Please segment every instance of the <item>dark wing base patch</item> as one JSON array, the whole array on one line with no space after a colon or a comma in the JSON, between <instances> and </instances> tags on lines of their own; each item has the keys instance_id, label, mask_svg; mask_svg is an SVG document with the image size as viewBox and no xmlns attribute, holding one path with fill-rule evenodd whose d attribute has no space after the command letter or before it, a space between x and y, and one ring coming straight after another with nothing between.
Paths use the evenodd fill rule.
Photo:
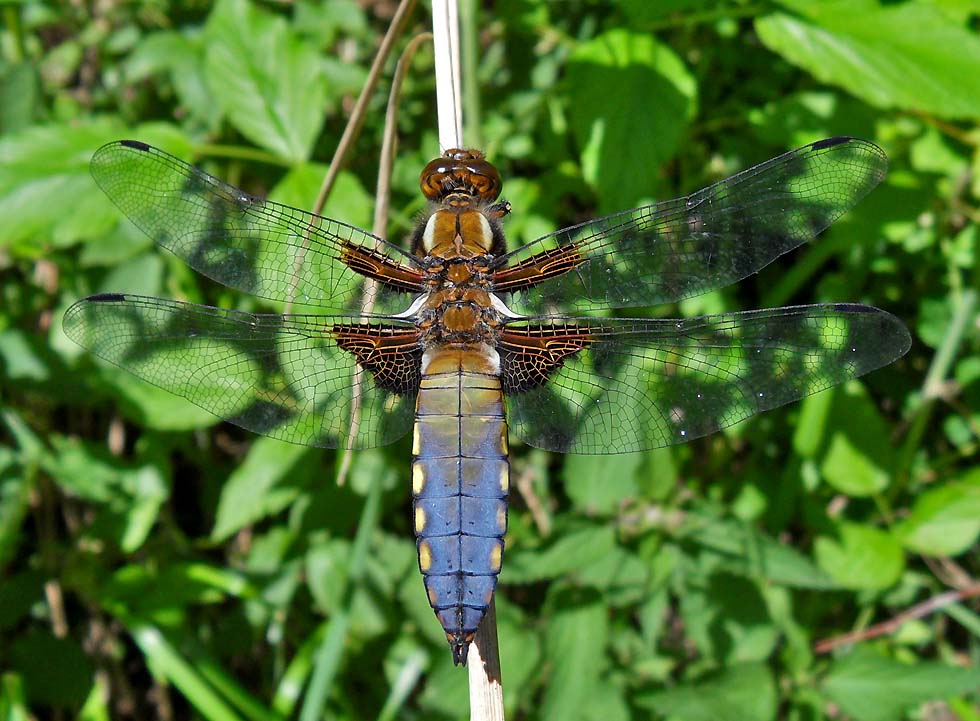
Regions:
<instances>
[{"instance_id":1,"label":"dark wing base patch","mask_svg":"<svg viewBox=\"0 0 980 721\"><path fill-rule=\"evenodd\" d=\"M399 394L416 393L419 384L421 359L423 350L416 330L398 331L375 324L335 324L331 331L339 347L355 356L360 367L371 372L378 387Z\"/></svg>"},{"instance_id":2,"label":"dark wing base patch","mask_svg":"<svg viewBox=\"0 0 980 721\"><path fill-rule=\"evenodd\" d=\"M590 342L589 330L572 324L542 326L538 328L505 329L499 337L497 346L501 364L501 380L504 391L508 393L520 393L540 386L547 382L551 374L560 369L568 358L585 348Z\"/></svg>"}]
</instances>

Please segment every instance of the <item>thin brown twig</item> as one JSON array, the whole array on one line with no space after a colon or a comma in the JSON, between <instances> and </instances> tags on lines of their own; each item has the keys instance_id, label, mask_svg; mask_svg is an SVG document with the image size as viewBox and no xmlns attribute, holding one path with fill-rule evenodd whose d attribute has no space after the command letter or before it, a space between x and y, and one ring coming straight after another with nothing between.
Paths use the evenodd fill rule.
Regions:
<instances>
[{"instance_id":1,"label":"thin brown twig","mask_svg":"<svg viewBox=\"0 0 980 721\"><path fill-rule=\"evenodd\" d=\"M960 602L969 598L980 597L980 583L969 587L954 591L950 591L939 594L902 612L891 619L868 627L864 629L821 640L814 645L815 653L823 654L841 646L848 645L893 633L901 626L908 621L928 615L946 606Z\"/></svg>"},{"instance_id":2,"label":"thin brown twig","mask_svg":"<svg viewBox=\"0 0 980 721\"><path fill-rule=\"evenodd\" d=\"M339 141L311 212L317 215L321 213L340 171L345 164L347 156L359 134L367 113L367 106L400 31L403 22L415 5L415 0L402 0L399 5L379 48L371 67L365 83L351 112L350 118ZM306 251L309 245L309 236L312 231L312 226L304 236L303 243L297 254L292 276L293 281L285 311L289 311L295 299L296 280L305 260Z\"/></svg>"},{"instance_id":3,"label":"thin brown twig","mask_svg":"<svg viewBox=\"0 0 980 721\"><path fill-rule=\"evenodd\" d=\"M327 174L320 189L313 211L318 214L322 209L349 151L352 147L367 114L367 105L383 70L383 66L391 52L395 40L398 36L403 22L415 5L415 0L401 0L372 65L364 86L352 111L350 119L339 142Z\"/></svg>"},{"instance_id":4,"label":"thin brown twig","mask_svg":"<svg viewBox=\"0 0 980 721\"><path fill-rule=\"evenodd\" d=\"M525 503L540 534L544 537L549 536L551 531L551 519L534 490L532 483L537 474L534 468L529 465L517 477L515 485Z\"/></svg>"},{"instance_id":5,"label":"thin brown twig","mask_svg":"<svg viewBox=\"0 0 980 721\"><path fill-rule=\"evenodd\" d=\"M386 238L390 199L390 182L397 145L397 113L402 84L416 52L423 43L431 39L431 33L419 33L409 42L398 61L390 92L386 113L384 135L379 165L372 233L379 238ZM352 406L349 438L353 440L356 436L361 421L361 391L364 370L358 365L355 369L351 392L352 396ZM374 309L377 282L372 279L365 279L361 314L371 314ZM352 462L352 448L348 447L343 453L337 475L337 485L344 485Z\"/></svg>"}]
</instances>

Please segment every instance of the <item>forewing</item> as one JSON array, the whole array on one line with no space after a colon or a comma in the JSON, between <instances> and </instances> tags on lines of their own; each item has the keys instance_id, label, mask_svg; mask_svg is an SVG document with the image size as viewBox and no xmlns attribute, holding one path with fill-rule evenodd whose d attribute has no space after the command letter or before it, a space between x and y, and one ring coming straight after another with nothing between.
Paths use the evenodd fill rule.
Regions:
<instances>
[{"instance_id":1,"label":"forewing","mask_svg":"<svg viewBox=\"0 0 980 721\"><path fill-rule=\"evenodd\" d=\"M223 419L254 432L297 444L335 448L365 448L391 443L406 433L412 422L421 355L414 324L375 316L260 315L135 295L108 294L90 297L73 305L64 316L65 334L98 356L155 385L183 397ZM397 374L401 387L370 370L359 370L357 354L341 347L351 335L367 335L369 331L384 341L388 379Z\"/></svg>"},{"instance_id":2,"label":"forewing","mask_svg":"<svg viewBox=\"0 0 980 721\"><path fill-rule=\"evenodd\" d=\"M274 202L256 198L160 150L136 141L119 141L101 147L92 158L90 171L98 184L123 213L160 246L174 253L198 272L222 284L263 298L349 311L369 300L379 312L403 310L408 304L400 290L419 293L421 276L413 257L401 249L355 227ZM391 283L365 286L365 274L394 278Z\"/></svg>"},{"instance_id":3,"label":"forewing","mask_svg":"<svg viewBox=\"0 0 980 721\"><path fill-rule=\"evenodd\" d=\"M550 314L557 309L578 313L608 308L655 305L690 297L730 284L755 273L781 255L815 237L860 200L884 178L888 161L882 150L869 141L840 137L812 143L739 173L691 195L599 218L537 239L500 259L507 266L495 272L496 291L512 294L505 300L514 312L530 315Z\"/></svg>"},{"instance_id":4,"label":"forewing","mask_svg":"<svg viewBox=\"0 0 980 721\"><path fill-rule=\"evenodd\" d=\"M905 354L911 339L902 321L879 309L861 305L837 304L790 307L675 320L561 318L518 321L507 325L498 348L505 386L512 390L507 396L508 422L512 431L531 446L562 452L596 454L632 452L686 442L884 366ZM542 337L559 339L558 354L545 383L527 383L527 367L541 351L524 352L539 345Z\"/></svg>"}]
</instances>

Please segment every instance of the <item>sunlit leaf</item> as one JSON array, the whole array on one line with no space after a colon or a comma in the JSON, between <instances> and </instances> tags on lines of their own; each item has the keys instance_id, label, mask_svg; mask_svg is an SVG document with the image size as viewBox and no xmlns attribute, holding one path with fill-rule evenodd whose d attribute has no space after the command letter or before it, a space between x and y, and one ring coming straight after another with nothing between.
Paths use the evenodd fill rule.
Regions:
<instances>
[{"instance_id":1,"label":"sunlit leaf","mask_svg":"<svg viewBox=\"0 0 980 721\"><path fill-rule=\"evenodd\" d=\"M205 61L205 75L213 97L223 108L236 128L253 142L292 162L300 162L308 158L322 122L326 93L325 82L319 70L319 54L291 30L286 21L242 0L222 0L209 17L206 31L208 39Z\"/></svg>"},{"instance_id":2,"label":"sunlit leaf","mask_svg":"<svg viewBox=\"0 0 980 721\"><path fill-rule=\"evenodd\" d=\"M901 546L894 535L869 525L845 523L838 526L838 537L822 536L816 539L814 550L817 561L821 568L846 588L876 590L885 589L896 583L904 567L905 561Z\"/></svg>"},{"instance_id":3,"label":"sunlit leaf","mask_svg":"<svg viewBox=\"0 0 980 721\"><path fill-rule=\"evenodd\" d=\"M916 498L909 516L895 529L904 546L910 550L920 553L939 556L954 556L966 551L976 544L980 531L980 469L974 469L956 480L948 482L937 488L926 491Z\"/></svg>"},{"instance_id":4,"label":"sunlit leaf","mask_svg":"<svg viewBox=\"0 0 980 721\"><path fill-rule=\"evenodd\" d=\"M893 721L908 709L930 700L943 700L956 694L974 691L980 686L980 670L973 668L960 668L938 663L907 664L883 657L872 651L859 647L834 663L830 673L822 684L824 693L857 721Z\"/></svg>"},{"instance_id":5,"label":"sunlit leaf","mask_svg":"<svg viewBox=\"0 0 980 721\"><path fill-rule=\"evenodd\" d=\"M696 721L771 721L776 711L776 689L771 673L763 664L747 664L728 669L717 676L665 691L642 694L638 699L642 705L653 710L671 720Z\"/></svg>"},{"instance_id":6,"label":"sunlit leaf","mask_svg":"<svg viewBox=\"0 0 980 721\"><path fill-rule=\"evenodd\" d=\"M799 16L776 13L758 18L755 26L760 38L769 48L811 73L820 81L839 85L863 100L882 108L908 108L948 118L976 118L980 113L976 99L980 94L980 38L929 3L904 3L881 6L873 3L854 3L844 0L816 3L793 0L783 3L799 12Z\"/></svg>"}]
</instances>

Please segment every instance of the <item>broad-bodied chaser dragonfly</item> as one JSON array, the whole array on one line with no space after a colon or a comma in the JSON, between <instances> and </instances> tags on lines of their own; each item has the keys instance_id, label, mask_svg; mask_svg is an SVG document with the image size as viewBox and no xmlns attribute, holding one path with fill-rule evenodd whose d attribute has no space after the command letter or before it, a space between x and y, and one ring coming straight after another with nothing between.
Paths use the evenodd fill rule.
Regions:
<instances>
[{"instance_id":1,"label":"broad-bodied chaser dragonfly","mask_svg":"<svg viewBox=\"0 0 980 721\"><path fill-rule=\"evenodd\" d=\"M593 311L675 302L741 280L823 231L881 181L888 165L883 150L866 140L839 136L806 145L682 198L648 205L568 227L508 251L500 223L512 207L499 199L502 178L479 151L451 149L423 169L419 184L430 205L405 250L352 226L252 196L144 143L126 140L105 145L92 158L93 177L124 214L160 245L214 281L268 300L326 308L339 314L257 314L127 294L99 294L80 301L65 314L65 333L93 353L246 429L294 443L350 450L385 445L412 431L412 482L418 561L428 596L459 664L491 600L501 567L509 485L508 430L529 445L557 452L592 454L628 453L685 442L884 366L907 352L911 338L901 321L878 308L848 303L785 307L677 320L582 316Z\"/></svg>"}]
</instances>

